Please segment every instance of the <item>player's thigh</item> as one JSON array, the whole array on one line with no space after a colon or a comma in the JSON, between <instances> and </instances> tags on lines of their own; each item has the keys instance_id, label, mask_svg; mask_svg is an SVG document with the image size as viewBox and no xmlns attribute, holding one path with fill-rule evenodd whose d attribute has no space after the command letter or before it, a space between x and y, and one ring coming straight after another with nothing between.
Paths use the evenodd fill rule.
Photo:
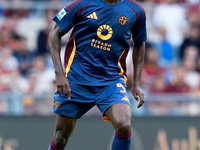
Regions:
<instances>
[{"instance_id":1,"label":"player's thigh","mask_svg":"<svg viewBox=\"0 0 200 150\"><path fill-rule=\"evenodd\" d=\"M104 120L109 120L113 123L114 127L116 124L120 124L122 121L122 123L126 121L126 123L130 124L131 116L131 104L128 98L128 96L126 90L126 84L118 81L115 81L117 82L109 86L105 89L104 93L102 93L102 98L104 98L100 101L99 101L97 105L100 110L103 114L104 116ZM103 97L104 96L106 97Z\"/></svg>"},{"instance_id":2,"label":"player's thigh","mask_svg":"<svg viewBox=\"0 0 200 150\"><path fill-rule=\"evenodd\" d=\"M69 137L71 135L75 127L77 120L77 118L72 118L65 116L64 116L57 114L56 119L56 132L54 132L58 135L56 136Z\"/></svg>"},{"instance_id":3,"label":"player's thigh","mask_svg":"<svg viewBox=\"0 0 200 150\"><path fill-rule=\"evenodd\" d=\"M120 126L130 126L131 124L131 106L125 103L117 103L115 104L110 107L105 111L105 115L109 118L115 128L119 127Z\"/></svg>"}]
</instances>

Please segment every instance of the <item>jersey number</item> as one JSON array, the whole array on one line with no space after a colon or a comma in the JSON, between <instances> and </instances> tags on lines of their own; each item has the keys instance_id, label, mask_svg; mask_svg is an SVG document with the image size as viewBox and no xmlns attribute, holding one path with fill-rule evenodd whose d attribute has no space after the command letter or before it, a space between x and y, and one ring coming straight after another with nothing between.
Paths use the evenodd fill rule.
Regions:
<instances>
[{"instance_id":1,"label":"jersey number","mask_svg":"<svg viewBox=\"0 0 200 150\"><path fill-rule=\"evenodd\" d=\"M115 86L120 87L124 90L120 90L120 92L125 93L126 91L126 90L122 84L120 83L115 84L117 85Z\"/></svg>"}]
</instances>

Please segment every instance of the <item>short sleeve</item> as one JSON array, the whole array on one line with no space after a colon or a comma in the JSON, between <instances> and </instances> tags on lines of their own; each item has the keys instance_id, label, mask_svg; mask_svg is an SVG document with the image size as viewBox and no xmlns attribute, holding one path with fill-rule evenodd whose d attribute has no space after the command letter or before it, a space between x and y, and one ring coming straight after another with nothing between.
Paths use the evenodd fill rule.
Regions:
<instances>
[{"instance_id":1,"label":"short sleeve","mask_svg":"<svg viewBox=\"0 0 200 150\"><path fill-rule=\"evenodd\" d=\"M81 15L80 11L83 5L82 0L78 0L68 6L64 8L63 8L55 15L53 19L58 25L62 31L67 32L75 25L75 20L77 21L78 19L76 18L82 17L79 15Z\"/></svg>"},{"instance_id":2,"label":"short sleeve","mask_svg":"<svg viewBox=\"0 0 200 150\"><path fill-rule=\"evenodd\" d=\"M131 30L132 34L133 40L138 42L142 42L147 40L146 25L146 16L144 10L142 10L138 13L138 17L135 24L133 25Z\"/></svg>"}]
</instances>

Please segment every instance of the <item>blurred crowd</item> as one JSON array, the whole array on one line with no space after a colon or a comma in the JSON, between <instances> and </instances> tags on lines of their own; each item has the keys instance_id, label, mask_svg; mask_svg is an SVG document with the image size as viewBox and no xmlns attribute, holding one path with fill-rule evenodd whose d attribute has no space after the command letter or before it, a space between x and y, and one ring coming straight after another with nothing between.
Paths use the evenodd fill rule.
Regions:
<instances>
[{"instance_id":1,"label":"blurred crowd","mask_svg":"<svg viewBox=\"0 0 200 150\"><path fill-rule=\"evenodd\" d=\"M51 28L52 21L50 20L54 17L55 12L51 10L46 10L46 21L47 27L38 31L37 42L36 44L37 46L35 50L30 50L28 46L28 39L24 36L16 32L17 25L21 18L21 16L14 13L7 17L3 18L3 21L1 25L0 36L0 91L3 92L14 91L12 90L27 92L32 92L36 94L41 93L48 92L52 92L54 89L53 85L54 79L54 72L50 64L48 64L47 59L49 55L48 35L49 35Z\"/></svg>"},{"instance_id":2,"label":"blurred crowd","mask_svg":"<svg viewBox=\"0 0 200 150\"><path fill-rule=\"evenodd\" d=\"M146 11L147 27L148 39L146 43L146 53L142 77L142 87L147 95L153 94L164 93L196 94L196 95L200 94L200 11L200 0L141 0L139 1ZM33 18L37 10L11 8L4 8L3 0L0 4L0 77L0 93L28 93L36 95L42 95L55 92L55 78L54 71L49 51L48 36L52 27L52 19L59 9L52 9L52 7L44 9L43 16L40 16L45 22L43 26L38 29L34 40L30 39L28 35L31 28L27 25L27 36L19 31L19 25L22 20ZM127 75L128 77L127 88L129 92L133 76L131 54L131 50L127 62ZM33 100L28 96L22 103L28 106L32 104ZM64 4L71 1L67 0L45 0L51 2L60 2ZM24 1L22 0L7 0L7 2L18 1ZM29 2L38 1L36 0L29 0ZM0 99L0 105L4 107ZM66 44L65 40L62 47ZM30 43L35 46L29 46ZM37 22L33 23L37 26ZM0 107L0 112L3 109Z\"/></svg>"},{"instance_id":3,"label":"blurred crowd","mask_svg":"<svg viewBox=\"0 0 200 150\"><path fill-rule=\"evenodd\" d=\"M150 22L151 25L147 25L147 29L150 34L148 40L146 44L146 53L142 77L142 85L148 92L153 93L199 93L200 89L200 23L200 2L196 3L176 3L175 0L166 0L156 5L153 11L151 18L149 18L147 13L147 24ZM132 79L132 71L128 72L128 74L131 77L128 79Z\"/></svg>"}]
</instances>

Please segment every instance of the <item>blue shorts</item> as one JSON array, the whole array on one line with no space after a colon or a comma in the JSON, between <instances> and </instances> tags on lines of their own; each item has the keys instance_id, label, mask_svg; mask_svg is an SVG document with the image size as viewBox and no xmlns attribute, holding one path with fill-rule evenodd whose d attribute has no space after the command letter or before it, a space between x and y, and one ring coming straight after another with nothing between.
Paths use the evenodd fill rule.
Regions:
<instances>
[{"instance_id":1,"label":"blue shorts","mask_svg":"<svg viewBox=\"0 0 200 150\"><path fill-rule=\"evenodd\" d=\"M118 79L117 81L110 85L104 86L90 86L80 85L72 83L70 83L71 95L71 99L67 99L69 98L64 94L60 95L56 92L55 91L54 98L54 102L52 106L52 112L53 112L60 115L67 116L73 118L80 118L89 110L94 106L97 105L97 106L104 116L105 112L108 108L117 103L123 103L127 104L131 106L126 90L126 86L124 82L122 80L120 83Z\"/></svg>"}]
</instances>

